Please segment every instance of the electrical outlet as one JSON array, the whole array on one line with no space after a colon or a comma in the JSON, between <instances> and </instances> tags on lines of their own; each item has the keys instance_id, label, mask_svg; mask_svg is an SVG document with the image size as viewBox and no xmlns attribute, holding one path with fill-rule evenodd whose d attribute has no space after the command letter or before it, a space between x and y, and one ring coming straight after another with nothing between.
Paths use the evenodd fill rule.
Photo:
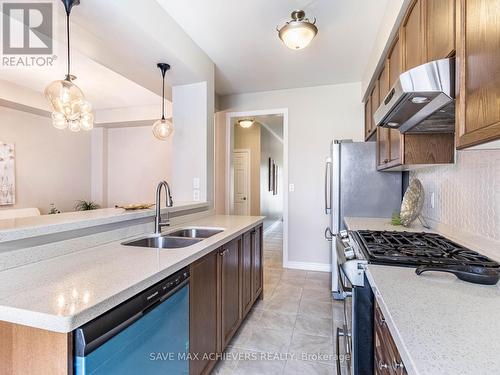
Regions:
<instances>
[{"instance_id":1,"label":"electrical outlet","mask_svg":"<svg viewBox=\"0 0 500 375\"><path fill-rule=\"evenodd\" d=\"M193 201L198 202L200 199L200 190L195 189L193 192Z\"/></svg>"},{"instance_id":2,"label":"electrical outlet","mask_svg":"<svg viewBox=\"0 0 500 375\"><path fill-rule=\"evenodd\" d=\"M290 192L294 192L295 191L295 187L293 183L291 184L289 184L289 190Z\"/></svg>"},{"instance_id":3,"label":"electrical outlet","mask_svg":"<svg viewBox=\"0 0 500 375\"><path fill-rule=\"evenodd\" d=\"M200 187L200 179L198 177L194 177L196 178L193 178L193 189L199 189Z\"/></svg>"},{"instance_id":4,"label":"electrical outlet","mask_svg":"<svg viewBox=\"0 0 500 375\"><path fill-rule=\"evenodd\" d=\"M435 207L435 194L433 191L430 196L430 205L433 210Z\"/></svg>"}]
</instances>

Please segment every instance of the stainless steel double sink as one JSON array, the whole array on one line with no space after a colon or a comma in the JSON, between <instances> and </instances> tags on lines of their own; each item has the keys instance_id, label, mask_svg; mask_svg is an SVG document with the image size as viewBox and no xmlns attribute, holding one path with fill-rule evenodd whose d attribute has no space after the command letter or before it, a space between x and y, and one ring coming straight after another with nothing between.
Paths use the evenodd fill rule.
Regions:
<instances>
[{"instance_id":1,"label":"stainless steel double sink","mask_svg":"<svg viewBox=\"0 0 500 375\"><path fill-rule=\"evenodd\" d=\"M129 246L143 247L165 249L172 249L188 247L217 234L222 232L225 229L217 228L190 227L186 228L181 228L164 234L156 235L150 235L122 243L122 245Z\"/></svg>"}]
</instances>

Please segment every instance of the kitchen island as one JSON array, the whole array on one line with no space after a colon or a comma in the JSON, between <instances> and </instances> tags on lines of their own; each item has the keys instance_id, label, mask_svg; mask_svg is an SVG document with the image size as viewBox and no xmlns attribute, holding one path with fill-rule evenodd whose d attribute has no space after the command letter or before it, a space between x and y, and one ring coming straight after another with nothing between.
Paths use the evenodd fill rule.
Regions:
<instances>
[{"instance_id":1,"label":"kitchen island","mask_svg":"<svg viewBox=\"0 0 500 375\"><path fill-rule=\"evenodd\" d=\"M246 254L254 261L257 256L261 266L261 246L257 252L245 253L244 235L248 233L258 233L260 247L262 217L242 216L207 216L200 219L183 223L180 227L201 227L220 228L221 232L190 246L177 249L160 249L130 246L123 246L123 242L131 239L123 239L73 253L10 269L0 272L0 338L2 342L0 356L4 365L17 366L16 356L31 352L31 362L44 360L45 365L60 363L49 368L52 374L71 372L72 346L72 331L185 267L190 265L219 250L224 245L236 242L236 264L244 263ZM252 275L260 281L260 289L251 288L254 294L250 296L252 304L262 292L262 274L252 270ZM19 336L31 335L38 341L30 343L30 348L20 348L15 345L21 343ZM236 280L245 278L244 265L235 269L227 268L226 272L236 272ZM225 337L228 341L245 315L241 313L236 324L230 327L232 331ZM237 286L237 303L243 286ZM172 226L164 232L174 231L177 226Z\"/></svg>"},{"instance_id":2,"label":"kitchen island","mask_svg":"<svg viewBox=\"0 0 500 375\"><path fill-rule=\"evenodd\" d=\"M417 276L414 268L374 265L369 264L366 273L377 302L383 314L387 326L400 354L408 374L430 375L481 374L500 374L500 344L498 340L500 336L500 325L498 321L498 311L500 311L500 287L472 284L457 279L454 275L432 272ZM500 247L491 240L477 238L465 233L454 233L444 228L435 227L430 231L439 233L461 244L499 261L500 252L495 256L495 251ZM422 232L429 230L418 225L408 228L390 225L390 219L374 218L346 218L345 223L349 230L401 230Z\"/></svg>"}]
</instances>

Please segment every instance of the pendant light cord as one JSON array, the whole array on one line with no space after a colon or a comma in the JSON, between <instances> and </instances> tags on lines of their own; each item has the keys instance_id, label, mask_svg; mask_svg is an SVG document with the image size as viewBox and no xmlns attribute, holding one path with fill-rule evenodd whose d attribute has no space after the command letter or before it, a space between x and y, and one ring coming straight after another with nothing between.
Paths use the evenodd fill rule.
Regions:
<instances>
[{"instance_id":1,"label":"pendant light cord","mask_svg":"<svg viewBox=\"0 0 500 375\"><path fill-rule=\"evenodd\" d=\"M162 84L162 120L165 120L164 109L165 111L165 97L164 93L165 85L165 70L162 70L162 75L163 79Z\"/></svg>"},{"instance_id":2,"label":"pendant light cord","mask_svg":"<svg viewBox=\"0 0 500 375\"><path fill-rule=\"evenodd\" d=\"M67 11L66 14L67 14L66 21L67 41L67 79L70 80L70 34L70 11Z\"/></svg>"}]
</instances>

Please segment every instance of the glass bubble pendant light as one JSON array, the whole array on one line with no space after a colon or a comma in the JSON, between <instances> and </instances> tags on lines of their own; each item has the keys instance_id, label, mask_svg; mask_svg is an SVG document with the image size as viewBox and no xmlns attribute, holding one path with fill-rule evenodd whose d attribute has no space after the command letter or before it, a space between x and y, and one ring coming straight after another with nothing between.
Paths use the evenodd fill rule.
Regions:
<instances>
[{"instance_id":1,"label":"glass bubble pendant light","mask_svg":"<svg viewBox=\"0 0 500 375\"><path fill-rule=\"evenodd\" d=\"M90 103L86 101L82 90L72 82L77 78L70 73L70 15L72 7L80 4L80 0L62 0L65 7L66 13L67 49L67 72L64 79L55 81L47 86L44 93L51 105L53 110L52 115L52 122L54 127L58 129L64 129L69 128L72 132L77 132L81 130L91 130L93 127L93 116Z\"/></svg>"},{"instance_id":2,"label":"glass bubble pendant light","mask_svg":"<svg viewBox=\"0 0 500 375\"><path fill-rule=\"evenodd\" d=\"M170 65L166 63L158 63L157 66L161 71L162 77L162 117L153 124L152 130L154 135L157 139L165 141L172 133L174 129L172 122L168 119L165 118L165 76L166 72L170 69Z\"/></svg>"}]
</instances>

